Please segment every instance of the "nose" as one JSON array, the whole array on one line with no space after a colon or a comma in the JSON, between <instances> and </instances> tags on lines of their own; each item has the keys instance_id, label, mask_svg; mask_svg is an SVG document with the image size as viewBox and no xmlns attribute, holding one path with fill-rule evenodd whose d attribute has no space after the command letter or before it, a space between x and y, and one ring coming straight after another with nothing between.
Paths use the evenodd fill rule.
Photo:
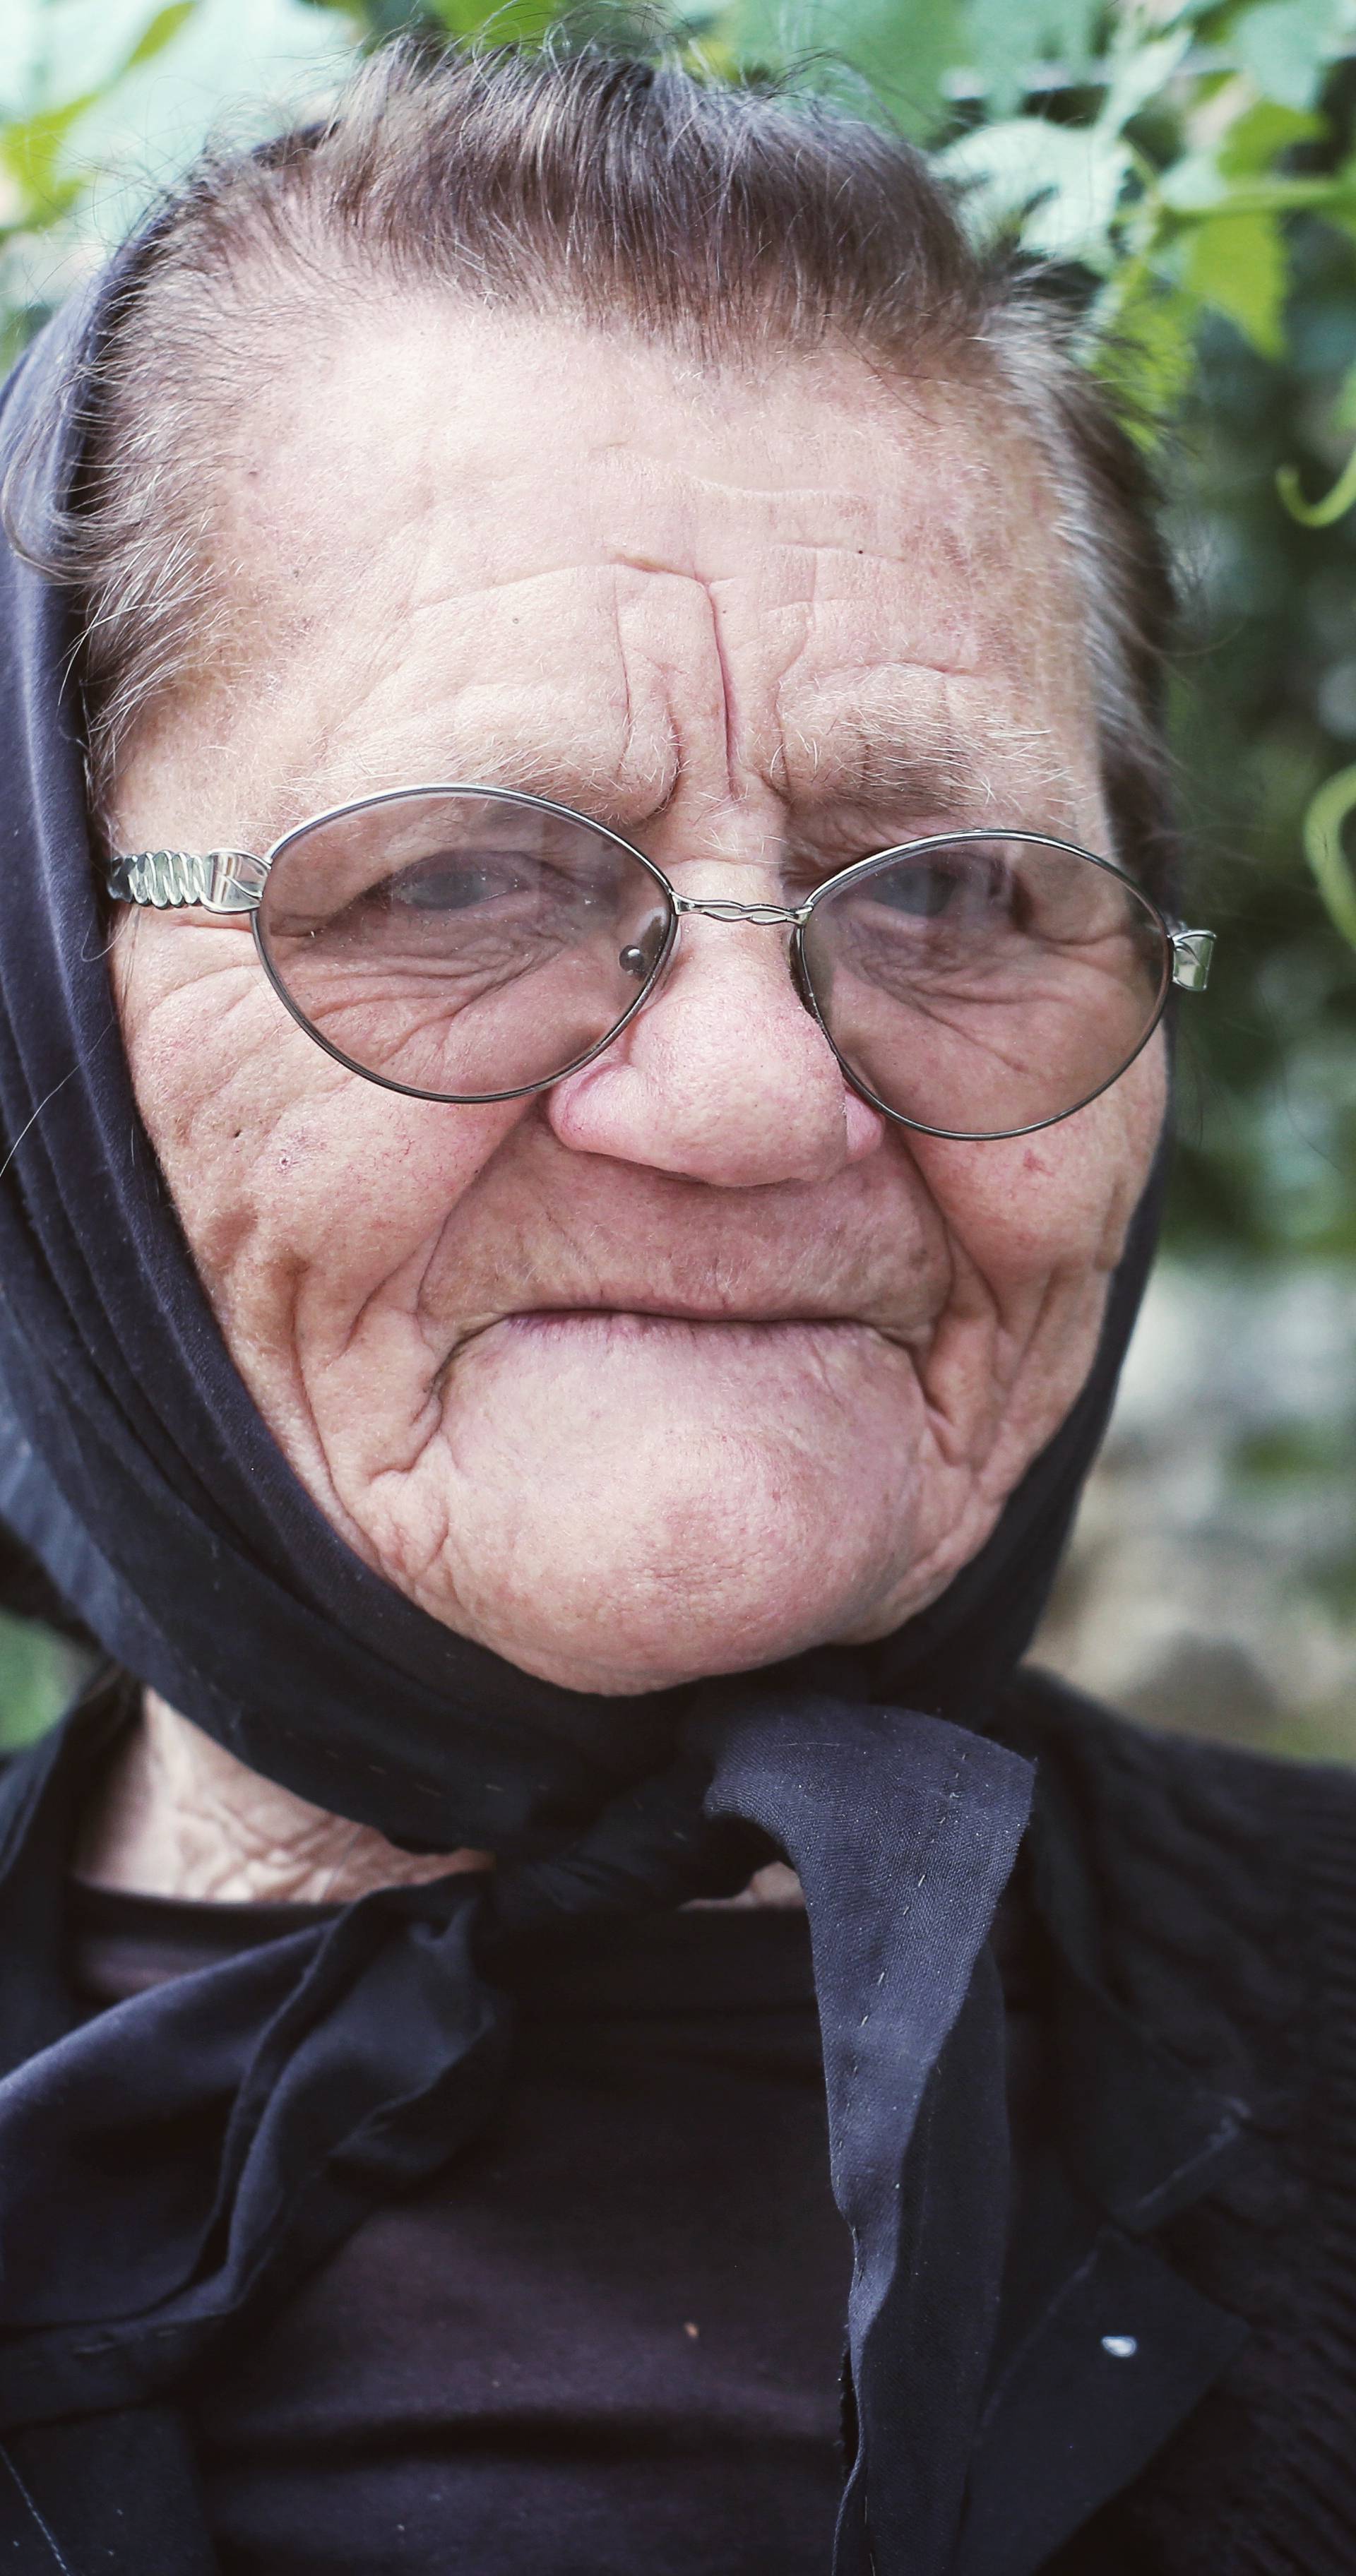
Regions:
<instances>
[{"instance_id":1,"label":"nose","mask_svg":"<svg viewBox=\"0 0 1356 2576\"><path fill-rule=\"evenodd\" d=\"M546 1115L564 1145L729 1189L824 1181L879 1147L884 1119L852 1090L816 1021L802 1004L791 978L786 927L763 920L714 920L692 914L683 917L678 948L660 988L622 1036L592 1064L559 1082L547 1097Z\"/></svg>"}]
</instances>

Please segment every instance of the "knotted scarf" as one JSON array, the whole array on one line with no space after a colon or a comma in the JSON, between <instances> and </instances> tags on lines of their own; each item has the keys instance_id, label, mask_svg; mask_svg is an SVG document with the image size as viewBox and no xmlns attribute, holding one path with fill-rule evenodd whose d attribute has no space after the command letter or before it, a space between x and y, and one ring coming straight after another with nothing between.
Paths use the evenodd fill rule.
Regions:
<instances>
[{"instance_id":1,"label":"knotted scarf","mask_svg":"<svg viewBox=\"0 0 1356 2576\"><path fill-rule=\"evenodd\" d=\"M1029 1641L1104 1424L1153 1247L1160 1174L1137 1215L1086 1387L982 1550L938 1603L881 1646L808 1656L752 1677L619 1701L550 1687L447 1632L353 1557L298 1484L227 1355L140 1122L116 1028L86 810L68 598L7 546L0 569L0 1514L115 1660L251 1766L313 1801L417 1848L489 1848L497 1870L371 1895L325 1920L69 2027L0 2083L0 2428L110 2409L175 2388L384 2199L442 2166L489 2115L512 2045L494 1954L505 1934L568 1912L637 1909L730 1890L774 1847L800 1872L809 1912L830 2115L833 2190L855 2248L846 2348L857 2429L833 2576L940 2576L952 2562L993 2337L1008 2211L1002 2004L987 1937L1028 1813L1030 1765L983 1734L987 1706ZM0 459L20 466L25 528L68 497L81 459L79 389L131 252L40 335L2 396ZM51 1901L70 1849L56 1766L35 1758L9 1823L25 1854L3 1885L0 1935L21 1941L24 1906Z\"/></svg>"}]
</instances>

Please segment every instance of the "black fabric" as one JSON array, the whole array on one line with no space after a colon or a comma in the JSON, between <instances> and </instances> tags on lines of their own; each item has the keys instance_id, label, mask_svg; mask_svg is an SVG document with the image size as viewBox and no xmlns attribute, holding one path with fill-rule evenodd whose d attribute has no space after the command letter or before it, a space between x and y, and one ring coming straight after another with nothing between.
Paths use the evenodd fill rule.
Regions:
<instances>
[{"instance_id":1,"label":"black fabric","mask_svg":"<svg viewBox=\"0 0 1356 2576\"><path fill-rule=\"evenodd\" d=\"M300 1490L228 1361L137 1117L114 1021L88 843L66 603L8 551L0 562L0 1153L0 1511L105 1647L249 1763L318 1802L418 1845L486 1845L501 1859L489 1891L458 1880L380 1895L215 1970L191 2013L174 1987L130 2001L89 2029L69 2028L0 2087L0 2249L13 2276L0 2343L0 2427L122 2407L162 2391L351 2231L370 2208L437 2169L490 2116L508 2055L511 2017L494 1986L495 1944L519 1927L567 1913L638 1910L733 1886L769 1843L789 1853L806 1881L829 2081L834 2185L857 2249L848 2338L860 2433L835 2554L836 2576L943 2568L952 2553L997 2318L1005 2165L996 1990L985 1938L1028 1812L1030 1766L976 1730L1032 1631L1107 1411L1153 1245L1158 1177L1138 1213L1087 1388L977 1559L933 1610L869 1653L809 1657L746 1682L618 1702L553 1690L449 1635L357 1562ZM53 431L44 406L66 355L91 352L131 254L29 352L5 391L0 463L24 457L22 510L39 531L45 497L65 495L79 459L75 412ZM18 1795L26 1850L59 1849L62 1783L37 1760Z\"/></svg>"},{"instance_id":2,"label":"black fabric","mask_svg":"<svg viewBox=\"0 0 1356 2576\"><path fill-rule=\"evenodd\" d=\"M1021 1752L1039 1755L1037 1800L1020 1871L996 1923L1007 1988L1025 1979L1039 2026L1037 2051L1009 2052L1022 2178L993 2375L974 2447L955 2576L1029 2576L1055 2546L1137 2473L1249 2343L1233 2299L1257 2320L1257 2283L1235 2263L1200 2277L1194 2234L1240 2165L1252 2205L1271 2215L1255 2179L1257 2137L1240 2098L1191 2070L1203 2056L1200 2019L1185 2028L1187 2063L1164 2048L1161 2033L1136 2021L1111 1989L1135 1988L1134 1966L1180 1936L1188 1941L1186 1989L1199 1982L1197 1887L1210 1884L1210 1833L1169 1844L1174 1783L1164 1749L1133 1743L1086 1706L1025 1697L1014 1712L1000 1702L994 1725ZM0 2460L17 2467L67 2576L87 2576L106 2563L97 2537L103 2513L124 2565L154 2566L158 2576L199 2576L208 2542L184 2415L163 2405L12 2430L0 2445ZM111 1730L127 1722L128 1692L114 1684L0 1781L0 2064L31 2056L89 2014L61 1878L74 1817ZM1060 1775L1081 1792L1107 1779L1107 1808L1139 1820L1133 1851L1142 1853L1147 1788L1154 1841L1165 1843L1170 1868L1144 1878L1153 1920L1136 1923L1136 1872L1120 1882ZM233 2362L301 2318L320 2275L313 2272L281 2309L251 2316L247 2333L213 2350L203 2374L177 2383L181 2400L228 2384ZM0 2479L0 2562L27 2565L42 2536L15 2481ZM641 1927L578 1918L502 1945L505 1977L526 1945L625 1940ZM1267 2072L1239 2059L1237 2035L1206 2012L1205 2064L1265 2096ZM225 1908L226 1923L177 1958L186 1985L240 1944L242 1908ZM570 2171L580 2223L608 2224L590 2173ZM452 2211L475 2149L434 2184ZM254 1930L289 1937L292 1909L263 1909ZM1191 2231L1166 2263L1160 2233L1165 2223ZM1100 2338L1130 2332L1136 2353L1116 2359ZM537 2530L544 2576L554 2576L551 2527ZM318 2359L309 2338L296 2376L312 2385ZM379 2210L352 2239L360 2262L364 2233L395 2213ZM214 1909L167 1908L180 1926ZM1111 1922L1100 1923L1104 1885L1116 1893ZM1244 1953L1243 1994L1251 2007L1253 1960ZM1245 1847L1246 1887L1257 1877L1257 1852ZM588 2331L584 2283L575 2330ZM1284 1801L1268 1787L1266 1821Z\"/></svg>"},{"instance_id":3,"label":"black fabric","mask_svg":"<svg viewBox=\"0 0 1356 2576\"><path fill-rule=\"evenodd\" d=\"M1050 2576L1346 2576L1356 2565L1356 2447L1349 2438L1356 2376L1356 1773L1145 1734L1042 1675L1023 1675L1004 1697L995 1724L1040 1766L1033 1850L1041 1908L1075 1948L1082 1974L1071 1988L1059 2120L1088 2182L1195 2291L1239 2322L1233 2361L1143 2474L1108 2501L1050 2559ZM1232 2100L1241 2128L1200 2189L1211 2115L1202 2118L1193 2149L1183 2104L1107 2054L1111 2024L1092 2060L1077 2038L1090 1978L1117 1998L1119 2025L1191 2074L1222 2115ZM1025 2468L1025 2487L1050 2486L1048 2465Z\"/></svg>"},{"instance_id":4,"label":"black fabric","mask_svg":"<svg viewBox=\"0 0 1356 2576\"><path fill-rule=\"evenodd\" d=\"M1349 2576L1356 2565L1356 2450L1349 2439L1356 2331L1356 1775L1149 1735L1040 1676L1025 1676L997 1702L994 1729L1037 1765L1037 1789L1018 1887L1048 1938L1056 2075L1044 2094L1051 2154L1047 2202L1019 2215L1023 2278L1009 2285L1024 2321L986 2406L971 2486L983 2557L962 2538L959 2576L1231 2576ZM0 2564L22 2576L210 2576L214 2568L181 2410L162 2406L17 2432L0 2443ZM44 2044L34 1993L60 2011L60 1874L40 1868L17 1911L0 1870L0 2064ZM25 1787L28 1757L0 1781L0 1850ZM45 1930L34 1890L56 1886L57 1920ZM1133 2356L1105 2354L1104 2335L1135 2339ZM4 2465L17 2460L40 2525ZM1030 2544L1055 2513L1062 2538ZM1116 2250L1098 2284L1098 2241Z\"/></svg>"},{"instance_id":5,"label":"black fabric","mask_svg":"<svg viewBox=\"0 0 1356 2576\"><path fill-rule=\"evenodd\" d=\"M196 2460L177 2411L169 2406L143 2406L101 2415L80 2424L74 2454L69 2423L42 2424L12 2434L0 2447L0 2560L7 2576L152 2576L220 2576L205 2518L203 2493Z\"/></svg>"},{"instance_id":6,"label":"black fabric","mask_svg":"<svg viewBox=\"0 0 1356 2576\"><path fill-rule=\"evenodd\" d=\"M383 2576L394 2560L412 2576L444 2576L450 2537L484 2576L631 2576L641 2530L648 2576L818 2575L827 2563L840 2492L838 2366L851 2248L831 2195L820 2043L806 1917L798 1908L732 1908L556 1927L506 1944L499 1967L518 2014L514 2067L488 2131L454 2168L369 2219L242 2348L222 2357L192 2407L222 2576ZM75 1886L68 1903L68 1973L78 1998L93 2011L293 1932L308 1910L285 1905L183 1903ZM1010 1893L1000 1917L1010 2116L1017 2134L1033 2128L1048 2081L1045 1981ZM1083 2367L1084 2337L1065 2338L1067 2366Z\"/></svg>"},{"instance_id":7,"label":"black fabric","mask_svg":"<svg viewBox=\"0 0 1356 2576\"><path fill-rule=\"evenodd\" d=\"M808 1928L800 1910L729 1908L537 1931L504 1948L499 1973L514 2002L518 2036L511 2075L485 2133L455 2166L369 2219L245 2345L223 2356L193 2404L211 2529L224 2576L444 2576L451 2548L484 2576L631 2576L640 2532L648 2576L741 2576L761 2562L787 2576L821 2576L830 2556L840 2491L838 2371L852 2256L829 2186L827 2130ZM75 1889L71 1905L72 1983L97 2007L291 1930L290 1908L174 1904Z\"/></svg>"},{"instance_id":8,"label":"black fabric","mask_svg":"<svg viewBox=\"0 0 1356 2576\"><path fill-rule=\"evenodd\" d=\"M510 2012L493 1979L497 1952L518 1928L494 1883L463 1875L425 1889L386 1890L277 1940L130 1999L30 2056L0 2085L0 2263L7 2289L0 2353L0 2421L15 2427L171 2392L260 2307L275 2304L378 2203L430 2176L484 2126L502 2082ZM835 2554L839 2567L947 2564L954 2545L997 2312L1006 2226L1003 2050L991 1960L971 1979L1026 1817L1029 1765L943 1722L806 1701L798 1714L742 1696L737 1717L713 1718L710 1803L752 1812L799 1867L807 1893L828 2082L833 2188L855 2249L847 2328L861 2437ZM73 1767L69 1732L30 1757L6 1852L10 1919L46 1902L78 1789L122 1712L94 1707ZM864 1813L842 1783L868 1766L881 1806Z\"/></svg>"}]
</instances>

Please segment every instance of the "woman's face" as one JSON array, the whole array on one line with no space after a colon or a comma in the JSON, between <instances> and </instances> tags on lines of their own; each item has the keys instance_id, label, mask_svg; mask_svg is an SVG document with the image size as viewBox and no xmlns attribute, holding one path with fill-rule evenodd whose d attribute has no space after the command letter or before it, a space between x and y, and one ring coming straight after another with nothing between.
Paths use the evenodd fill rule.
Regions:
<instances>
[{"instance_id":1,"label":"woman's face","mask_svg":"<svg viewBox=\"0 0 1356 2576\"><path fill-rule=\"evenodd\" d=\"M439 1620L537 1674L574 1687L631 1692L886 1633L938 1594L976 1549L1080 1387L1163 1112L1161 1042L1090 1107L1024 1140L957 1144L894 1128L853 1094L789 981L784 932L691 919L669 980L608 1053L538 1097L476 1108L403 1099L341 1069L284 1014L239 923L137 915L113 950L119 1004L139 1102L235 1361L295 1470L352 1548ZM658 350L573 327L405 305L261 368L248 457L218 488L214 539L228 604L211 669L161 709L128 759L117 822L121 847L264 846L307 813L378 788L449 779L513 785L562 800L626 833L688 894L779 900L789 865L804 873L958 823L1028 825L1107 851L1086 688L1086 654L1042 479L989 400L942 386L887 386L855 357L783 358L713 379Z\"/></svg>"}]
</instances>

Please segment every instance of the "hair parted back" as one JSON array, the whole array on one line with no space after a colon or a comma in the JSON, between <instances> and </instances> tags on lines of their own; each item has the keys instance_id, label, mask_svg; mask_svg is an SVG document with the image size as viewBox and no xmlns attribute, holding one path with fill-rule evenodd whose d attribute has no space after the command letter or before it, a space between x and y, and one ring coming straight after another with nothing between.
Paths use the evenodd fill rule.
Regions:
<instances>
[{"instance_id":1,"label":"hair parted back","mask_svg":"<svg viewBox=\"0 0 1356 2576\"><path fill-rule=\"evenodd\" d=\"M1051 543L1067 550L1084 608L1107 799L1125 861L1159 886L1172 865L1173 838L1161 715L1162 665L1173 599L1144 466L1101 387L1073 357L1068 312L1008 259L977 254L927 160L896 135L783 84L711 85L671 63L592 42L539 51L432 49L404 38L380 50L350 81L330 118L249 151L210 148L148 223L110 308L100 350L65 396L82 406L85 464L67 508L40 528L25 527L22 489L6 501L13 542L76 595L92 811L106 821L126 747L145 713L208 655L221 628L223 572L210 543L212 479L248 450L251 397L275 361L278 337L377 291L445 289L486 308L553 311L669 343L707 365L766 363L779 352L846 343L902 377L941 372L988 387L1041 453L1052 497Z\"/></svg>"}]
</instances>

